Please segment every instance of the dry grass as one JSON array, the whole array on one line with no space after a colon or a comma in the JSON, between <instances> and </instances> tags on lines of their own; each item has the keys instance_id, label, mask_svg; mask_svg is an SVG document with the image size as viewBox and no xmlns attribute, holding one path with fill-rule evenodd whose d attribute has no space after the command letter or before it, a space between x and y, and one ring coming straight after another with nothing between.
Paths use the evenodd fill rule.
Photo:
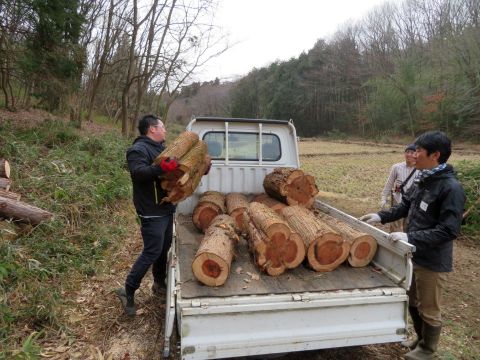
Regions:
<instances>
[{"instance_id":1,"label":"dry grass","mask_svg":"<svg viewBox=\"0 0 480 360\"><path fill-rule=\"evenodd\" d=\"M368 144L331 142L318 140L300 142L299 146L301 166L303 170L315 176L320 195L325 201L330 202L333 198L341 200L340 207L355 215L358 210L367 211L377 211L381 192L383 188L391 167L395 163L404 161L403 152L403 146L395 145L376 145ZM450 160L453 165L459 161L480 159L480 153L472 153L472 149L467 153L462 151L458 153L454 152ZM347 207L353 202L361 204L361 206L354 206L353 211ZM343 204L346 200L348 205Z\"/></svg>"}]
</instances>

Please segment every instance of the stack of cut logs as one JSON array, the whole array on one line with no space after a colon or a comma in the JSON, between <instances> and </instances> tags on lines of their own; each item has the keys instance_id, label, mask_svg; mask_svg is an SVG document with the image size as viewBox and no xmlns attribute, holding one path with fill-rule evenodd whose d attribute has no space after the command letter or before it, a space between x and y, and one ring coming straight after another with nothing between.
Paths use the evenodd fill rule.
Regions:
<instances>
[{"instance_id":1,"label":"stack of cut logs","mask_svg":"<svg viewBox=\"0 0 480 360\"><path fill-rule=\"evenodd\" d=\"M266 194L257 195L249 202L245 195L238 193L223 194L215 191L208 191L201 196L193 214L193 224L205 234L192 266L194 274L202 283L211 286L219 286L226 281L234 255L239 233L243 234L246 238L256 266L268 275L276 276L298 266L305 260L306 265L316 271L326 272L333 270L346 261L353 267L361 267L369 264L376 252L377 242L372 236L355 230L345 223L326 214L310 211L318 190L312 177L297 169L280 168L265 177L264 183Z\"/></svg>"},{"instance_id":2,"label":"stack of cut logs","mask_svg":"<svg viewBox=\"0 0 480 360\"><path fill-rule=\"evenodd\" d=\"M177 169L162 176L161 186L167 192L167 196L161 200L170 202L175 204L188 197L193 193L199 184L202 177L210 166L211 158L208 156L206 143L199 139L197 134L189 131L185 131L178 136L153 162L158 165L165 159L175 158L179 161L179 165Z\"/></svg>"},{"instance_id":3,"label":"stack of cut logs","mask_svg":"<svg viewBox=\"0 0 480 360\"><path fill-rule=\"evenodd\" d=\"M46 211L21 201L20 202L21 195L14 192L10 191L10 186L12 182L10 176L10 166L8 161L4 159L0 159L0 218L3 218L7 220L13 220L17 222L28 223L35 225L52 217L52 214ZM0 232L3 237L15 237L15 229L8 221L2 221L0 224Z\"/></svg>"}]
</instances>

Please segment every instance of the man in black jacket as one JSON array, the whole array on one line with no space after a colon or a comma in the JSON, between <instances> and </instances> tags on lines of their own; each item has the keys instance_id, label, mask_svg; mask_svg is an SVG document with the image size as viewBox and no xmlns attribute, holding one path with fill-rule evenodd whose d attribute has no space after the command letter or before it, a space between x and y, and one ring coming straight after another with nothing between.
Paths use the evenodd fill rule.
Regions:
<instances>
[{"instance_id":1,"label":"man in black jacket","mask_svg":"<svg viewBox=\"0 0 480 360\"><path fill-rule=\"evenodd\" d=\"M406 232L393 232L388 237L390 241L404 241L414 245L417 249L413 254L413 279L409 294L409 308L417 338L403 344L414 350L406 354L406 359L433 359L436 352L442 326L441 311L442 295L447 273L452 271L453 240L459 235L465 201L464 190L455 177L452 166L446 164L451 152L451 142L445 134L439 131L432 131L423 134L416 139L416 169L420 171L411 188L403 198L401 203L386 211L364 215L359 219L371 224L381 222L382 224L391 222L407 216Z\"/></svg>"},{"instance_id":2,"label":"man in black jacket","mask_svg":"<svg viewBox=\"0 0 480 360\"><path fill-rule=\"evenodd\" d=\"M141 135L135 139L133 144L127 151L126 155L133 185L133 200L136 210L141 222L141 230L144 246L142 252L134 264L125 282L125 288L121 288L116 291L127 314L133 316L136 311L134 300L134 293L140 286L142 280L151 265L154 280L152 291L158 294L165 289L167 254L171 244L173 232L173 218L176 206L168 202L161 201L166 195L160 184L159 176L166 172L175 170L178 166L176 159L166 159L159 165L153 164L154 159L165 149L164 142L166 135L166 130L160 118L154 115L146 115L139 122L138 128Z\"/></svg>"}]
</instances>

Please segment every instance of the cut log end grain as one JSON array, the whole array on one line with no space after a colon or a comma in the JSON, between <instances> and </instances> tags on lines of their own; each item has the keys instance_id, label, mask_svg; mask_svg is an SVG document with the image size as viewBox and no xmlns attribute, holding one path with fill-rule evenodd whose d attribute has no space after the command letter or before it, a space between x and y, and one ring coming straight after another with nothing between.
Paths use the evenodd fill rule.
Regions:
<instances>
[{"instance_id":1,"label":"cut log end grain","mask_svg":"<svg viewBox=\"0 0 480 360\"><path fill-rule=\"evenodd\" d=\"M318 189L315 184L315 180L312 176L308 175L304 175L296 178L289 184L286 187L288 195L286 199L289 205L301 205L306 207L311 208L315 199L315 197L318 193Z\"/></svg>"},{"instance_id":2,"label":"cut log end grain","mask_svg":"<svg viewBox=\"0 0 480 360\"><path fill-rule=\"evenodd\" d=\"M301 237L292 231L283 219L276 213L265 205L255 202L250 204L248 212L244 214L245 218L245 227L248 231L248 238L251 251L254 255L257 266L262 270L268 274L274 276L282 274L288 268L295 268L302 262L305 256L305 246Z\"/></svg>"},{"instance_id":3,"label":"cut log end grain","mask_svg":"<svg viewBox=\"0 0 480 360\"><path fill-rule=\"evenodd\" d=\"M11 169L10 171L10 166L8 161L4 159L0 159L0 177L9 179L10 177Z\"/></svg>"},{"instance_id":4,"label":"cut log end grain","mask_svg":"<svg viewBox=\"0 0 480 360\"><path fill-rule=\"evenodd\" d=\"M229 216L225 214L216 217L206 231L192 264L192 272L197 279L204 284L210 286L219 286L224 284L228 277L230 270L231 264L234 254L235 247L239 239L235 229L234 220Z\"/></svg>"},{"instance_id":5,"label":"cut log end grain","mask_svg":"<svg viewBox=\"0 0 480 360\"><path fill-rule=\"evenodd\" d=\"M219 286L223 285L226 281L228 277L230 270L230 265L223 259L217 255L210 253L203 253L197 256L196 256L192 264L192 270L195 276L199 281L208 286Z\"/></svg>"},{"instance_id":6,"label":"cut log end grain","mask_svg":"<svg viewBox=\"0 0 480 360\"><path fill-rule=\"evenodd\" d=\"M210 206L200 206L198 210L197 209L198 217L198 227L202 232L206 232L205 231L211 223L214 218L219 214L219 210L214 208Z\"/></svg>"},{"instance_id":7,"label":"cut log end grain","mask_svg":"<svg viewBox=\"0 0 480 360\"><path fill-rule=\"evenodd\" d=\"M356 239L351 246L350 253L348 259L349 264L353 267L361 267L366 266L370 263L374 256L377 250L378 245L376 239L369 235L364 235Z\"/></svg>"},{"instance_id":8,"label":"cut log end grain","mask_svg":"<svg viewBox=\"0 0 480 360\"><path fill-rule=\"evenodd\" d=\"M306 247L304 242L299 234L292 232L289 238L288 246L288 251L286 252L287 256L284 257L284 261L287 267L291 269L298 267L302 262L305 258L306 254Z\"/></svg>"},{"instance_id":9,"label":"cut log end grain","mask_svg":"<svg viewBox=\"0 0 480 360\"><path fill-rule=\"evenodd\" d=\"M210 225L213 219L218 215L225 213L226 210L225 205L225 197L222 193L214 191L208 191L203 194L200 198L193 212L192 217L194 225L201 231L205 232Z\"/></svg>"},{"instance_id":10,"label":"cut log end grain","mask_svg":"<svg viewBox=\"0 0 480 360\"><path fill-rule=\"evenodd\" d=\"M293 168L276 168L273 172L267 175L264 180L263 185L266 193L280 201L292 205L301 205L309 208L312 206L318 191L314 177L306 174L301 170Z\"/></svg>"},{"instance_id":11,"label":"cut log end grain","mask_svg":"<svg viewBox=\"0 0 480 360\"><path fill-rule=\"evenodd\" d=\"M347 242L344 241L341 235L334 233L326 233L318 240L317 240L309 247L307 256L309 265L316 271L327 272L333 270L346 260L349 254L350 246Z\"/></svg>"},{"instance_id":12,"label":"cut log end grain","mask_svg":"<svg viewBox=\"0 0 480 360\"><path fill-rule=\"evenodd\" d=\"M318 218L325 222L332 228L344 236L346 242L348 242L351 246L348 258L348 263L353 267L360 267L368 265L375 255L377 248L377 243L374 237L368 234L356 230L346 223L329 215L322 213L317 213Z\"/></svg>"}]
</instances>

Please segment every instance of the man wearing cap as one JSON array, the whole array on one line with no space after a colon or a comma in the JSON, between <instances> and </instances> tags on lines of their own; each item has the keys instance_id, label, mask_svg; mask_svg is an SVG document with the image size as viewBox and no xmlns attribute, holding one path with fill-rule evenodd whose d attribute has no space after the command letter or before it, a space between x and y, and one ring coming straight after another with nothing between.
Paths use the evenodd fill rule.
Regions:
<instances>
[{"instance_id":1,"label":"man wearing cap","mask_svg":"<svg viewBox=\"0 0 480 360\"><path fill-rule=\"evenodd\" d=\"M165 149L166 128L160 118L152 114L141 117L138 126L140 135L135 139L133 144L127 151L126 155L133 186L133 200L137 214L140 220L143 243L143 250L132 267L126 279L124 288L119 288L116 292L127 315L133 316L136 312L134 300L134 294L151 265L154 282L152 288L153 294L161 294L165 289L167 254L172 241L173 229L173 218L176 206L162 199L167 195L160 185L160 175L173 171L179 166L175 158L163 160L160 165L153 164L154 159Z\"/></svg>"},{"instance_id":2,"label":"man wearing cap","mask_svg":"<svg viewBox=\"0 0 480 360\"><path fill-rule=\"evenodd\" d=\"M391 206L393 206L401 203L402 195L410 188L413 183L416 171L415 166L415 160L414 156L415 152L415 144L411 144L406 147L404 152L405 160L404 162L396 163L391 167L389 176L382 192L381 196L380 207L384 209L389 199L391 199ZM404 219L400 219L390 224L390 232L403 231L404 225Z\"/></svg>"},{"instance_id":3,"label":"man wearing cap","mask_svg":"<svg viewBox=\"0 0 480 360\"><path fill-rule=\"evenodd\" d=\"M429 131L416 138L415 166L419 173L409 191L404 195L401 203L387 210L365 215L359 219L370 224L379 223L385 224L407 216L406 232L392 232L387 239L393 243L399 241L407 242L415 246L416 250L413 254L413 275L411 287L408 292L409 300L409 310L416 334L415 338L402 344L412 349L404 358L411 360L435 359L442 326L441 308L442 304L442 295L448 273L452 271L453 259L453 241L459 236L466 197L463 188L456 178L453 168L447 162L451 154L451 141L442 131Z\"/></svg>"}]
</instances>

